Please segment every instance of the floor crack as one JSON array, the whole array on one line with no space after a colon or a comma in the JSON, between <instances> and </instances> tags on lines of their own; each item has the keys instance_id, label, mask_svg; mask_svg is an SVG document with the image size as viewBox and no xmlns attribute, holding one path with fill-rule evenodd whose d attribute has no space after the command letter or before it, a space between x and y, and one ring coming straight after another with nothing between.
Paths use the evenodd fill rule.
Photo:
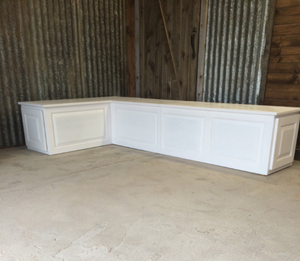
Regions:
<instances>
[{"instance_id":1,"label":"floor crack","mask_svg":"<svg viewBox=\"0 0 300 261\"><path fill-rule=\"evenodd\" d=\"M139 219L138 219L133 222L132 223L129 227L130 228L126 229L125 233L120 242L115 246L109 249L108 253L111 253L112 252L117 248L125 241L128 236L128 233L129 231Z\"/></svg>"}]
</instances>

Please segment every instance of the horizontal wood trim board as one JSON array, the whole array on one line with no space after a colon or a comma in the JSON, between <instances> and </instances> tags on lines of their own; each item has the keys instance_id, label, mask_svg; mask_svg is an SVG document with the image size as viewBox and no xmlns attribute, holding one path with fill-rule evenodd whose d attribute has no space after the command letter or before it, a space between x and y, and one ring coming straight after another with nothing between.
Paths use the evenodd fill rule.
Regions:
<instances>
[{"instance_id":1,"label":"horizontal wood trim board","mask_svg":"<svg viewBox=\"0 0 300 261\"><path fill-rule=\"evenodd\" d=\"M299 24L300 22L300 17L299 15L295 15L293 16L275 16L274 21L274 25L293 24Z\"/></svg>"},{"instance_id":2,"label":"horizontal wood trim board","mask_svg":"<svg viewBox=\"0 0 300 261\"><path fill-rule=\"evenodd\" d=\"M300 101L300 92L275 92L273 91L267 90L265 94L265 98L268 99L288 100L295 101Z\"/></svg>"},{"instance_id":3,"label":"horizontal wood trim board","mask_svg":"<svg viewBox=\"0 0 300 261\"><path fill-rule=\"evenodd\" d=\"M278 8L278 6L275 11L275 16L279 15L283 16L287 15L285 16L294 15L300 15L300 6L289 6L287 7L282 7Z\"/></svg>"},{"instance_id":4,"label":"horizontal wood trim board","mask_svg":"<svg viewBox=\"0 0 300 261\"><path fill-rule=\"evenodd\" d=\"M271 46L274 47L285 47L300 46L300 35L290 35L288 36L273 36L272 38L272 42Z\"/></svg>"},{"instance_id":5,"label":"horizontal wood trim board","mask_svg":"<svg viewBox=\"0 0 300 261\"><path fill-rule=\"evenodd\" d=\"M300 74L268 74L267 78L267 82L271 83L275 83L292 84L300 84Z\"/></svg>"},{"instance_id":6,"label":"horizontal wood trim board","mask_svg":"<svg viewBox=\"0 0 300 261\"><path fill-rule=\"evenodd\" d=\"M266 91L276 91L293 92L300 92L300 85L290 84L268 83L267 83L266 87Z\"/></svg>"},{"instance_id":7,"label":"horizontal wood trim board","mask_svg":"<svg viewBox=\"0 0 300 261\"><path fill-rule=\"evenodd\" d=\"M271 53L269 62L272 63L300 63L300 55L277 55L279 56L273 55Z\"/></svg>"},{"instance_id":8,"label":"horizontal wood trim board","mask_svg":"<svg viewBox=\"0 0 300 261\"><path fill-rule=\"evenodd\" d=\"M287 25L274 25L273 31L273 35L275 36L282 35L299 35L300 33L300 24L289 24Z\"/></svg>"},{"instance_id":9,"label":"horizontal wood trim board","mask_svg":"<svg viewBox=\"0 0 300 261\"><path fill-rule=\"evenodd\" d=\"M276 6L277 8L284 7L300 6L300 0L277 0L276 2Z\"/></svg>"},{"instance_id":10,"label":"horizontal wood trim board","mask_svg":"<svg viewBox=\"0 0 300 261\"><path fill-rule=\"evenodd\" d=\"M280 47L282 48L276 47L272 47L270 53L271 51L271 54L276 56L281 55L300 55L300 46L296 46L298 47Z\"/></svg>"},{"instance_id":11,"label":"horizontal wood trim board","mask_svg":"<svg viewBox=\"0 0 300 261\"><path fill-rule=\"evenodd\" d=\"M265 99L264 104L265 105L279 106L296 107L300 107L300 101L283 100L271 99Z\"/></svg>"},{"instance_id":12,"label":"horizontal wood trim board","mask_svg":"<svg viewBox=\"0 0 300 261\"><path fill-rule=\"evenodd\" d=\"M298 63L271 63L269 64L268 73L288 74L300 74L300 64Z\"/></svg>"}]
</instances>

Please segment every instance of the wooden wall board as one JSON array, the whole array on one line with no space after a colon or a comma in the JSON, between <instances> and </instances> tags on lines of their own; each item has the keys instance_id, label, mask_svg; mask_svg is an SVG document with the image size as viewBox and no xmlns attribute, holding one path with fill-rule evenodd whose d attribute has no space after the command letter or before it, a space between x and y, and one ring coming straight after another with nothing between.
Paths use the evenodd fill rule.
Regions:
<instances>
[{"instance_id":1,"label":"wooden wall board","mask_svg":"<svg viewBox=\"0 0 300 261\"><path fill-rule=\"evenodd\" d=\"M140 18L140 2L139 0L135 0L135 15L134 13L135 19L135 63L136 67L135 65L136 88L136 97L140 97L140 55L140 44L139 46L140 38L140 26L139 22Z\"/></svg>"},{"instance_id":2,"label":"wooden wall board","mask_svg":"<svg viewBox=\"0 0 300 261\"><path fill-rule=\"evenodd\" d=\"M202 101L203 97L203 90L204 70L205 60L206 40L207 25L208 5L208 0L201 0L200 15L200 22L199 41L199 45L198 64L197 81L197 85L196 100L198 101Z\"/></svg>"},{"instance_id":3,"label":"wooden wall board","mask_svg":"<svg viewBox=\"0 0 300 261\"><path fill-rule=\"evenodd\" d=\"M296 46L300 46L300 35L289 35L285 36L274 36L272 37L272 41L271 46L274 47L287 47Z\"/></svg>"},{"instance_id":4,"label":"wooden wall board","mask_svg":"<svg viewBox=\"0 0 300 261\"><path fill-rule=\"evenodd\" d=\"M277 0L276 7L289 7L296 6L300 6L300 0Z\"/></svg>"},{"instance_id":5,"label":"wooden wall board","mask_svg":"<svg viewBox=\"0 0 300 261\"><path fill-rule=\"evenodd\" d=\"M300 55L275 55L271 54L269 59L269 63L300 63Z\"/></svg>"},{"instance_id":6,"label":"wooden wall board","mask_svg":"<svg viewBox=\"0 0 300 261\"><path fill-rule=\"evenodd\" d=\"M196 100L196 80L198 60L197 50L198 51L200 15L200 1L196 0L185 1L181 0L172 1L172 0L143 0L139 1L140 7L140 19L139 23L140 31L140 61L140 76L141 82L140 86L141 92L141 97L150 98L181 100ZM196 57L192 58L191 36L193 32L193 27L197 28L194 42Z\"/></svg>"},{"instance_id":7,"label":"wooden wall board","mask_svg":"<svg viewBox=\"0 0 300 261\"><path fill-rule=\"evenodd\" d=\"M139 23L139 63L139 69L140 75L139 73L140 84L139 88L140 94L140 96L142 96L141 94L143 90L142 89L143 85L144 87L145 78L144 80L144 75L145 65L144 67L145 54L144 50L145 46L145 38L141 36L143 36L145 32L144 14L145 12L145 0L136 0L139 1L139 14L138 19L139 17L139 21L135 21Z\"/></svg>"},{"instance_id":8,"label":"wooden wall board","mask_svg":"<svg viewBox=\"0 0 300 261\"><path fill-rule=\"evenodd\" d=\"M273 74L269 73L267 79L268 83L291 84L299 85L300 83L300 74Z\"/></svg>"},{"instance_id":9,"label":"wooden wall board","mask_svg":"<svg viewBox=\"0 0 300 261\"><path fill-rule=\"evenodd\" d=\"M286 25L282 24L280 25L274 25L273 31L273 35L275 36L280 35L296 35L300 34L300 24L288 24Z\"/></svg>"},{"instance_id":10,"label":"wooden wall board","mask_svg":"<svg viewBox=\"0 0 300 261\"><path fill-rule=\"evenodd\" d=\"M275 17L274 21L274 25L281 25L285 24L285 25L289 24L300 23L300 17L299 15L296 15L292 16L279 16Z\"/></svg>"},{"instance_id":11,"label":"wooden wall board","mask_svg":"<svg viewBox=\"0 0 300 261\"><path fill-rule=\"evenodd\" d=\"M266 93L272 92L275 91L288 92L286 93L293 92L300 92L300 85L287 84L273 83L267 83L266 88Z\"/></svg>"},{"instance_id":12,"label":"wooden wall board","mask_svg":"<svg viewBox=\"0 0 300 261\"><path fill-rule=\"evenodd\" d=\"M299 15L300 13L300 6L290 6L288 7L276 8L276 12L275 15L282 16L288 16Z\"/></svg>"},{"instance_id":13,"label":"wooden wall board","mask_svg":"<svg viewBox=\"0 0 300 261\"><path fill-rule=\"evenodd\" d=\"M193 11L192 16L190 16L189 23L189 27L191 31L187 30L187 33L191 34L187 38L187 39L192 37L191 36L193 28L196 28L196 32L194 40L194 47L195 57L192 57L189 62L188 68L188 73L189 75L193 75L193 79L192 77L188 77L187 81L188 83L188 88L186 88L187 92L186 100L196 100L197 74L198 57L198 53L199 37L198 37L200 30L200 1L189 1L191 2L191 6L190 7ZM192 56L192 49L189 53L190 56Z\"/></svg>"},{"instance_id":14,"label":"wooden wall board","mask_svg":"<svg viewBox=\"0 0 300 261\"><path fill-rule=\"evenodd\" d=\"M300 0L277 0L274 22L273 33L271 44L271 49L268 72L264 103L265 105L286 106L300 107ZM300 133L298 136L297 150L300 150ZM295 154L300 156L300 151Z\"/></svg>"},{"instance_id":15,"label":"wooden wall board","mask_svg":"<svg viewBox=\"0 0 300 261\"><path fill-rule=\"evenodd\" d=\"M297 47L287 47L275 48L271 48L271 54L276 55L300 55L300 48L296 46Z\"/></svg>"},{"instance_id":16,"label":"wooden wall board","mask_svg":"<svg viewBox=\"0 0 300 261\"><path fill-rule=\"evenodd\" d=\"M273 99L268 99L266 96L265 101L265 105L275 106L279 106L296 107L300 107L300 101L283 100Z\"/></svg>"},{"instance_id":17,"label":"wooden wall board","mask_svg":"<svg viewBox=\"0 0 300 261\"><path fill-rule=\"evenodd\" d=\"M136 95L136 83L135 74L136 76L135 69L136 69L135 64L135 14L135 1L133 0L126 0L125 3L125 12L126 40L126 64L127 86L127 93L128 97L135 97Z\"/></svg>"},{"instance_id":18,"label":"wooden wall board","mask_svg":"<svg viewBox=\"0 0 300 261\"><path fill-rule=\"evenodd\" d=\"M279 92L271 91L267 91L266 93L266 97L268 97L270 99L287 100L300 101L300 94L299 96L300 89L299 92L283 92L277 91Z\"/></svg>"},{"instance_id":19,"label":"wooden wall board","mask_svg":"<svg viewBox=\"0 0 300 261\"><path fill-rule=\"evenodd\" d=\"M270 63L268 72L270 73L287 74L300 74L300 64L298 63Z\"/></svg>"},{"instance_id":20,"label":"wooden wall board","mask_svg":"<svg viewBox=\"0 0 300 261\"><path fill-rule=\"evenodd\" d=\"M164 33L162 25L162 17L161 15L157 15L155 18L155 24L154 29L155 27L156 32L154 35L154 46L155 44L154 52L155 50L154 56L155 56L154 60L157 60L161 58L163 53L162 47L163 48L162 44L161 39ZM162 63L157 63L154 72L154 98L159 98L161 94L160 95L160 91L159 86L161 85L162 77L161 73L160 73L162 69Z\"/></svg>"}]
</instances>

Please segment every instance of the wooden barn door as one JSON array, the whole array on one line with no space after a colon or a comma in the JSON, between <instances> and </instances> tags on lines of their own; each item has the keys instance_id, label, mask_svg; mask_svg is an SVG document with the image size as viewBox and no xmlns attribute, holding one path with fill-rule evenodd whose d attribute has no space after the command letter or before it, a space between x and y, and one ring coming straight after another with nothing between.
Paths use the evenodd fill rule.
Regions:
<instances>
[{"instance_id":1,"label":"wooden barn door","mask_svg":"<svg viewBox=\"0 0 300 261\"><path fill-rule=\"evenodd\" d=\"M146 98L153 98L179 100L196 100L196 95L198 54L200 15L200 0L144 0L139 2L139 27L138 34L139 62L138 75L140 96Z\"/></svg>"}]
</instances>

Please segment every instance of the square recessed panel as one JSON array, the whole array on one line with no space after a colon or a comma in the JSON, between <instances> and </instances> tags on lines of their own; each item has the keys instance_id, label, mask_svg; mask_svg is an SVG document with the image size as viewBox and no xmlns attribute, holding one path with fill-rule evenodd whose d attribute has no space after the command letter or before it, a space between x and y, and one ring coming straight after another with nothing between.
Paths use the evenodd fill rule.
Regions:
<instances>
[{"instance_id":1,"label":"square recessed panel","mask_svg":"<svg viewBox=\"0 0 300 261\"><path fill-rule=\"evenodd\" d=\"M261 123L232 120L214 119L213 122L212 136L211 147L211 151L212 155L224 156L224 157L240 159L253 161L257 161L259 157L260 146L261 142L260 141L262 137L263 124Z\"/></svg>"},{"instance_id":2,"label":"square recessed panel","mask_svg":"<svg viewBox=\"0 0 300 261\"><path fill-rule=\"evenodd\" d=\"M75 144L88 141L92 141L104 139L106 138L105 115L105 109L100 109L96 110L78 111L59 113L53 113L52 116L54 132L55 142L55 146L61 146Z\"/></svg>"},{"instance_id":3,"label":"square recessed panel","mask_svg":"<svg viewBox=\"0 0 300 261\"><path fill-rule=\"evenodd\" d=\"M129 141L139 144L157 145L157 125L158 119L157 112L142 111L138 111L126 109L116 109L116 118L117 122L116 131L118 140Z\"/></svg>"},{"instance_id":4,"label":"square recessed panel","mask_svg":"<svg viewBox=\"0 0 300 261\"><path fill-rule=\"evenodd\" d=\"M177 149L183 151L193 151L198 153L202 152L203 142L204 123L204 119L200 117L192 117L183 115L169 114L165 113L163 120L163 143L162 145L163 149Z\"/></svg>"}]
</instances>

